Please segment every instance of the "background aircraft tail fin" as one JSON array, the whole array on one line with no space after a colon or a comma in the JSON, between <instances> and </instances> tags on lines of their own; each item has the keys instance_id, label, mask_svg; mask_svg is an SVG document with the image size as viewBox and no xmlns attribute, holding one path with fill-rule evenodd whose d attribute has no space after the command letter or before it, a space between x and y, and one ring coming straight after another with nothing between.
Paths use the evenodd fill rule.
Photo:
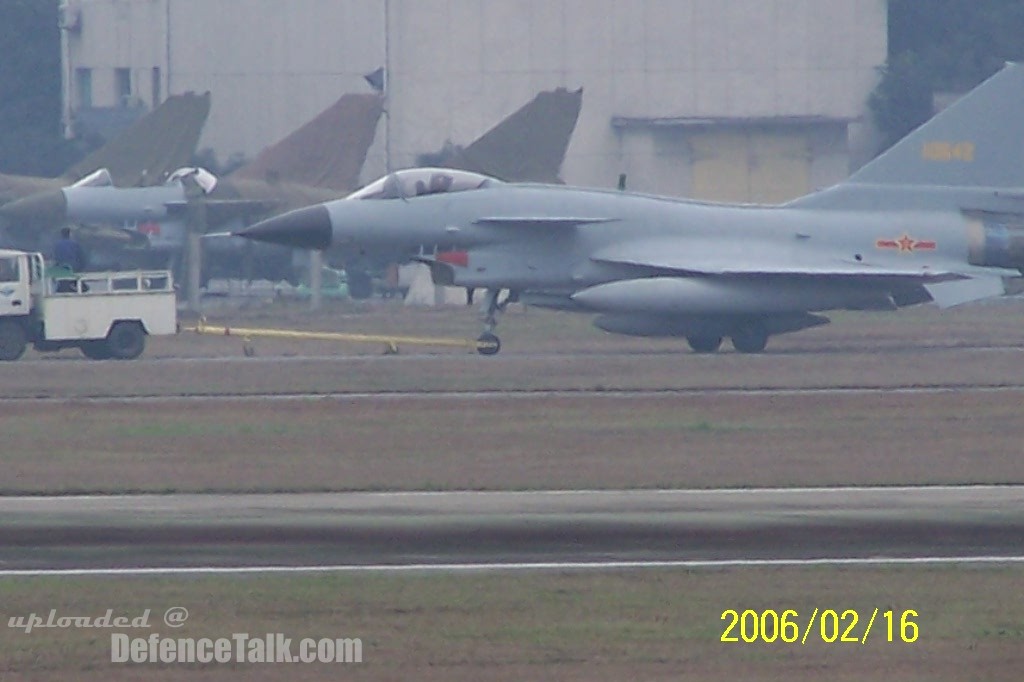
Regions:
<instances>
[{"instance_id":1,"label":"background aircraft tail fin","mask_svg":"<svg viewBox=\"0 0 1024 682\"><path fill-rule=\"evenodd\" d=\"M869 184L918 185L961 187L1024 187L1024 64L1011 63L986 81L925 123L851 176L847 182Z\"/></svg>"},{"instance_id":2,"label":"background aircraft tail fin","mask_svg":"<svg viewBox=\"0 0 1024 682\"><path fill-rule=\"evenodd\" d=\"M537 182L562 184L559 174L581 110L583 88L571 92L563 87L553 90L540 92L535 98L508 116L465 148L448 145L437 153L419 155L420 165L433 165L476 172L512 182Z\"/></svg>"},{"instance_id":3,"label":"background aircraft tail fin","mask_svg":"<svg viewBox=\"0 0 1024 682\"><path fill-rule=\"evenodd\" d=\"M232 178L287 182L335 190L341 194L350 192L358 187L360 174L368 152L374 140L379 121L384 109L384 98L377 93L350 94L342 96L333 104L301 127L273 145L265 149L249 163L231 174Z\"/></svg>"},{"instance_id":4,"label":"background aircraft tail fin","mask_svg":"<svg viewBox=\"0 0 1024 682\"><path fill-rule=\"evenodd\" d=\"M161 184L171 172L190 163L210 109L210 93L198 94L188 92L183 94L170 96L158 107L137 121L127 130L67 170L64 175L69 184L100 168L108 168L116 186L126 187Z\"/></svg>"}]
</instances>

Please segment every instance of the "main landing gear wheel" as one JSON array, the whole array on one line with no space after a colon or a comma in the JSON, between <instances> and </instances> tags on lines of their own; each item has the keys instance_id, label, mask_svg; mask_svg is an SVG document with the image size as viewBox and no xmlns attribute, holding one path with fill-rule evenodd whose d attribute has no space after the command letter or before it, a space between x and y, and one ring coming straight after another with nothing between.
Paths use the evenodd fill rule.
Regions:
<instances>
[{"instance_id":1,"label":"main landing gear wheel","mask_svg":"<svg viewBox=\"0 0 1024 682\"><path fill-rule=\"evenodd\" d=\"M734 348L741 353L751 354L760 353L764 351L766 347L769 335L763 324L759 322L750 322L741 326L734 331L731 337Z\"/></svg>"},{"instance_id":2,"label":"main landing gear wheel","mask_svg":"<svg viewBox=\"0 0 1024 682\"><path fill-rule=\"evenodd\" d=\"M694 352L703 354L714 353L719 349L723 340L721 336L715 335L691 335L686 337L688 344Z\"/></svg>"},{"instance_id":3,"label":"main landing gear wheel","mask_svg":"<svg viewBox=\"0 0 1024 682\"><path fill-rule=\"evenodd\" d=\"M482 355L489 356L497 354L500 350L501 346L500 339L492 333L484 332L477 340L477 352Z\"/></svg>"}]
</instances>

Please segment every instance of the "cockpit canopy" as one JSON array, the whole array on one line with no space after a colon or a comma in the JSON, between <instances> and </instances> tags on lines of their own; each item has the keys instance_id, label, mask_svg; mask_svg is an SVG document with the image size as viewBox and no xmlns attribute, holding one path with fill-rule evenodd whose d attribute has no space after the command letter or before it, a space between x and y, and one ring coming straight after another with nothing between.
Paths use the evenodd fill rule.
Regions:
<instances>
[{"instance_id":1,"label":"cockpit canopy","mask_svg":"<svg viewBox=\"0 0 1024 682\"><path fill-rule=\"evenodd\" d=\"M374 200L408 198L431 194L452 193L485 188L502 182L493 178L480 174L467 171L438 168L415 168L395 172L381 178L349 195L348 199L370 199Z\"/></svg>"},{"instance_id":2,"label":"cockpit canopy","mask_svg":"<svg viewBox=\"0 0 1024 682\"><path fill-rule=\"evenodd\" d=\"M210 194L215 188L218 182L217 178L214 174L202 167L184 167L176 170L168 177L166 184L173 184L182 182L187 178L192 178L202 190L204 194Z\"/></svg>"},{"instance_id":3,"label":"cockpit canopy","mask_svg":"<svg viewBox=\"0 0 1024 682\"><path fill-rule=\"evenodd\" d=\"M75 182L70 186L75 188L82 187L109 187L113 186L112 176L107 168L100 168Z\"/></svg>"}]
</instances>

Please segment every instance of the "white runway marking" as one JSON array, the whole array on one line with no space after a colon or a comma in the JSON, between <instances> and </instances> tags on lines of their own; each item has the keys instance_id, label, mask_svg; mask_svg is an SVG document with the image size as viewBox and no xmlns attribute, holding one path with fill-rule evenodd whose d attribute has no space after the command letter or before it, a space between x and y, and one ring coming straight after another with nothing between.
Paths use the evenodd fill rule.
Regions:
<instances>
[{"instance_id":1,"label":"white runway marking","mask_svg":"<svg viewBox=\"0 0 1024 682\"><path fill-rule=\"evenodd\" d=\"M682 494L716 496L721 495L810 494L833 493L894 493L996 491L1024 494L1024 485L1009 483L1005 484L969 484L830 486L792 487L688 488L599 488L532 490L491 490L371 491L275 493L232 493L221 495L213 493L85 494L59 495L20 495L0 496L0 508L5 502L34 503L47 503L67 501L109 501L162 500L185 497L192 498L222 497L237 500L252 498L273 498L347 496L358 496L368 498L405 498L482 497L525 496L544 497L640 494L638 495L675 495Z\"/></svg>"},{"instance_id":2,"label":"white runway marking","mask_svg":"<svg viewBox=\"0 0 1024 682\"><path fill-rule=\"evenodd\" d=\"M740 358L739 354L730 352L697 356L684 349L685 344L676 348L643 349L619 348L609 350L528 352L505 351L497 357L482 357L471 351L462 352L406 353L395 355L368 352L347 354L275 354L246 357L240 354L229 355L184 357L168 355L146 356L133 362L137 365L172 364L196 365L229 363L233 364L325 362L342 363L410 362L448 360L478 362L484 364L506 363L524 360L556 360L568 357L594 359L612 359L645 356L679 356L697 362L721 357ZM838 348L826 346L803 346L774 350L761 355L744 357L744 359L770 358L877 352L893 354L927 352L931 353L946 352L986 354L991 353L1024 353L1024 345L913 345L903 344L871 348L844 345ZM70 353L62 356L31 357L20 361L18 365L36 365L52 367L57 363L85 365L93 362L78 355Z\"/></svg>"},{"instance_id":3,"label":"white runway marking","mask_svg":"<svg viewBox=\"0 0 1024 682\"><path fill-rule=\"evenodd\" d=\"M244 567L184 567L0 570L0 577L84 576L206 575L271 574L380 572L395 573L432 572L489 572L613 570L666 569L670 568L709 569L740 567L873 566L1013 564L1024 564L1024 556L955 556L951 557L880 557L858 558L691 560L657 561L553 562L501 563L454 563L387 565L264 566Z\"/></svg>"},{"instance_id":4,"label":"white runway marking","mask_svg":"<svg viewBox=\"0 0 1024 682\"><path fill-rule=\"evenodd\" d=\"M203 402L297 402L319 400L343 402L406 400L411 399L433 401L441 400L464 401L480 399L593 398L625 399L694 396L716 396L733 395L759 397L819 395L825 396L887 394L916 395L934 395L950 393L1024 393L1024 385L970 385L950 384L929 386L887 386L799 388L754 388L704 387L653 389L571 390L559 389L456 391L413 391L294 393L256 393L140 395L136 396L0 397L0 404L32 403L37 404L92 404L96 405L150 403Z\"/></svg>"}]
</instances>

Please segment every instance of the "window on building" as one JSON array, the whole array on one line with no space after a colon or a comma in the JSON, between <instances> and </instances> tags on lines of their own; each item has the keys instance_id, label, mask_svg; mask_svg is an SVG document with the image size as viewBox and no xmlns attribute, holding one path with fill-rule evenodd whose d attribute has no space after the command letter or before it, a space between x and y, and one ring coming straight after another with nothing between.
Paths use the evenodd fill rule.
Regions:
<instances>
[{"instance_id":1,"label":"window on building","mask_svg":"<svg viewBox=\"0 0 1024 682\"><path fill-rule=\"evenodd\" d=\"M152 108L157 108L161 102L161 71L159 67L152 67L151 78Z\"/></svg>"},{"instance_id":2,"label":"window on building","mask_svg":"<svg viewBox=\"0 0 1024 682\"><path fill-rule=\"evenodd\" d=\"M88 68L78 68L75 70L76 78L76 85L78 104L80 108L90 108L93 106L92 101L92 71Z\"/></svg>"},{"instance_id":3,"label":"window on building","mask_svg":"<svg viewBox=\"0 0 1024 682\"><path fill-rule=\"evenodd\" d=\"M121 106L126 106L130 103L130 99L132 94L131 83L131 73L129 68L117 68L115 71L115 83L118 102Z\"/></svg>"}]
</instances>

